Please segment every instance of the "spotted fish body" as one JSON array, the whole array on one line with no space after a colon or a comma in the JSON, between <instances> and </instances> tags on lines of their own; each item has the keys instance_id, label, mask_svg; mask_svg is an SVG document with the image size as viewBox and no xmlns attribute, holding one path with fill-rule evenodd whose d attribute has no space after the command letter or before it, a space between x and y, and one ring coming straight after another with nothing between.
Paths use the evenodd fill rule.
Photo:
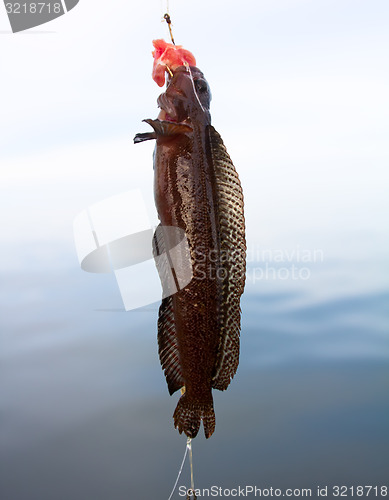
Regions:
<instances>
[{"instance_id":1,"label":"spotted fish body","mask_svg":"<svg viewBox=\"0 0 389 500\"><path fill-rule=\"evenodd\" d=\"M174 415L174 426L189 437L195 437L203 420L205 436L210 438L215 428L212 389L226 390L236 371L239 361L240 314L240 298L244 288L246 249L242 190L237 173L220 136L211 124L209 109L211 97L209 87L201 71L193 66L183 65L174 70L165 91L157 100L161 111L157 120L145 120L155 131L136 135L135 142L156 139L154 158L155 180L155 202L162 228L171 226L181 228L186 235L189 251L186 256L193 275L190 283L172 295L163 298L159 311L158 328L159 356L166 378L170 394L185 386L185 392L178 402ZM172 244L161 229L154 236L154 252L156 256L170 248ZM159 269L162 281L164 272Z\"/></svg>"}]
</instances>

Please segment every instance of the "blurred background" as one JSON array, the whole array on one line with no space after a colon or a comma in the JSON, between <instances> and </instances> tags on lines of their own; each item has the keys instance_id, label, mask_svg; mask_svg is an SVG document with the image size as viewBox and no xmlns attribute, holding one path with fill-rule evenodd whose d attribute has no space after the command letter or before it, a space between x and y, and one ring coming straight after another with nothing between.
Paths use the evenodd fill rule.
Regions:
<instances>
[{"instance_id":1,"label":"blurred background","mask_svg":"<svg viewBox=\"0 0 389 500\"><path fill-rule=\"evenodd\" d=\"M255 485L261 488L313 488L336 485L387 485L389 461L389 356L388 117L389 107L388 28L389 4L384 0L275 0L210 1L169 0L175 40L193 52L213 91L212 120L221 134L240 175L245 194L248 253L247 288L242 300L241 358L238 373L226 393L215 392L216 432L209 441L200 433L193 444L196 488ZM156 98L161 91L151 79L151 39L169 36L162 19L167 1L81 0L71 12L47 24L13 35L4 9L0 11L0 127L0 310L0 493L5 500L111 500L168 498L185 449L185 440L173 427L172 416L178 396L169 397L157 354L156 329L158 303L125 313L114 275L87 274L80 269L73 241L73 219L93 202L139 187L147 198L152 196L152 144L133 145L133 135L149 130L141 119L157 116ZM189 486L189 469L186 465L179 484Z\"/></svg>"}]
</instances>

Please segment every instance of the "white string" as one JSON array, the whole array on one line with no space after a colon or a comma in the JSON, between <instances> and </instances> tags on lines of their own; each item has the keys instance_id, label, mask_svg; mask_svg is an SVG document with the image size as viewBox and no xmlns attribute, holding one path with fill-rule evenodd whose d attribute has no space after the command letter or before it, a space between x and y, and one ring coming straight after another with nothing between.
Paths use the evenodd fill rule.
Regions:
<instances>
[{"instance_id":1,"label":"white string","mask_svg":"<svg viewBox=\"0 0 389 500\"><path fill-rule=\"evenodd\" d=\"M187 442L187 447L189 450L190 465L191 479L191 486L192 494L194 494L194 482L193 465L192 446L191 442L192 440L192 439L188 437Z\"/></svg>"},{"instance_id":2,"label":"white string","mask_svg":"<svg viewBox=\"0 0 389 500\"><path fill-rule=\"evenodd\" d=\"M176 480L171 493L168 499L169 500L171 500L177 485L182 472L183 468L185 462L189 447L188 446L188 442L185 449L185 451L184 456ZM190 439L189 437L188 439Z\"/></svg>"},{"instance_id":3,"label":"white string","mask_svg":"<svg viewBox=\"0 0 389 500\"><path fill-rule=\"evenodd\" d=\"M194 94L199 105L204 114L207 115L206 111L203 106L197 93L193 77L189 64L185 61L184 64L187 68L189 72L193 89L194 93Z\"/></svg>"},{"instance_id":4,"label":"white string","mask_svg":"<svg viewBox=\"0 0 389 500\"><path fill-rule=\"evenodd\" d=\"M166 3L164 0L160 0L160 8L161 18L161 22L165 22L164 15L165 13L169 13L169 0L166 0ZM165 7L166 5L166 9Z\"/></svg>"}]
</instances>

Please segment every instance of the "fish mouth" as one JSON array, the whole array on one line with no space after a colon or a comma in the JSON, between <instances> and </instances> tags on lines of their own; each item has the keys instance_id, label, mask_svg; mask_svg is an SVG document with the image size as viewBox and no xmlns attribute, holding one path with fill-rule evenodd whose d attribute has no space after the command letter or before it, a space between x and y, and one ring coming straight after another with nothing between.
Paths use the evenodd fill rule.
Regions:
<instances>
[{"instance_id":1,"label":"fish mouth","mask_svg":"<svg viewBox=\"0 0 389 500\"><path fill-rule=\"evenodd\" d=\"M169 114L166 110L162 109L161 109L158 115L157 119L163 121L167 121L169 122L190 125L190 120L191 119L187 118L183 120L178 120L178 118Z\"/></svg>"},{"instance_id":2,"label":"fish mouth","mask_svg":"<svg viewBox=\"0 0 389 500\"><path fill-rule=\"evenodd\" d=\"M157 118L162 121L166 121L178 124L190 125L190 121L189 117L184 117L186 118L180 119L180 114L176 107L171 100L165 93L159 96L157 101L160 111Z\"/></svg>"}]
</instances>

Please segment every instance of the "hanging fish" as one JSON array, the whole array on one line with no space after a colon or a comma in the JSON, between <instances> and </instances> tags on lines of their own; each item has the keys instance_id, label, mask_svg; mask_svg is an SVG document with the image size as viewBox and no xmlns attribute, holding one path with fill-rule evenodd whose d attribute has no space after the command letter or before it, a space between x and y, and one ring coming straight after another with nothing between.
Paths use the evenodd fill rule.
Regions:
<instances>
[{"instance_id":1,"label":"hanging fish","mask_svg":"<svg viewBox=\"0 0 389 500\"><path fill-rule=\"evenodd\" d=\"M197 68L194 56L182 47L167 43L163 40L154 40L154 59L153 78L159 86L163 86L167 75L167 86L156 102L161 110L157 119L144 120L153 128L153 132L136 134L134 143L156 138L154 158L155 182L155 203L161 223L154 234L154 257L167 252L175 245L162 229L169 227L182 228L188 241L187 259L193 275L190 283L172 295L164 297L159 310L158 329L159 356L166 377L169 393L185 388L173 415L175 427L192 439L196 436L202 420L206 439L211 436L215 428L215 415L213 405L212 389L226 390L236 372L239 360L240 314L240 298L244 290L246 246L242 188L237 173L220 136L211 124L210 108L211 92L203 73ZM158 268L162 281L164 271ZM180 258L185 259L185 251Z\"/></svg>"}]
</instances>

